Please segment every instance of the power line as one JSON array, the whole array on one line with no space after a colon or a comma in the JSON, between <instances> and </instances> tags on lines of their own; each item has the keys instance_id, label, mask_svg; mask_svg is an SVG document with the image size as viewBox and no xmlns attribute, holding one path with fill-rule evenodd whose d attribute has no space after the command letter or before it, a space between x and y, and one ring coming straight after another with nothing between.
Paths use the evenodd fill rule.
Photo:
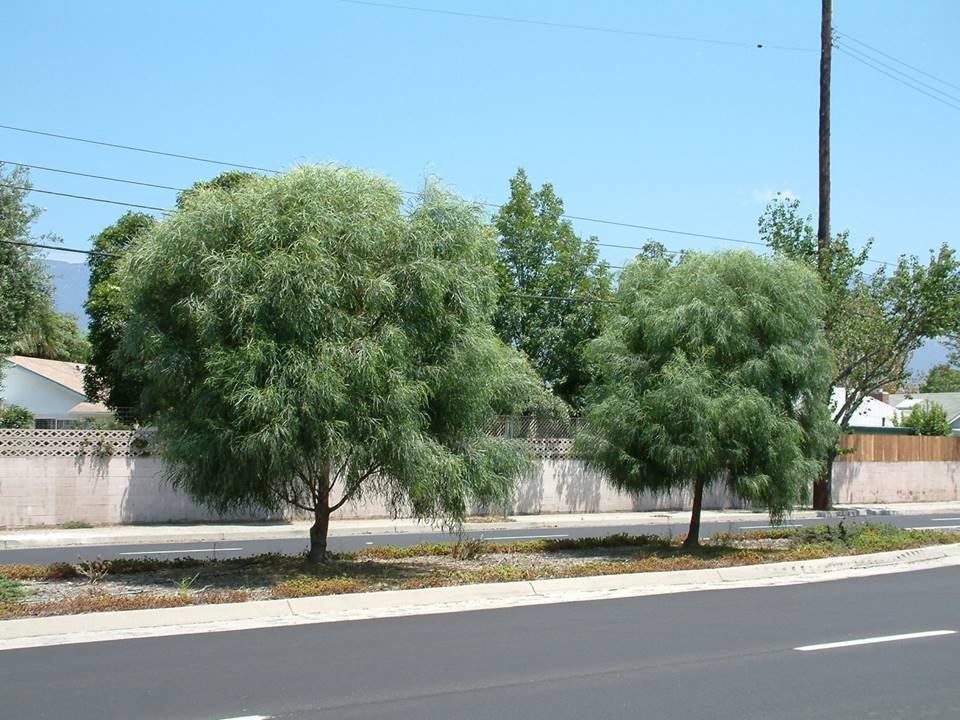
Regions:
<instances>
[{"instance_id":1,"label":"power line","mask_svg":"<svg viewBox=\"0 0 960 720\"><path fill-rule=\"evenodd\" d=\"M261 167L201 157L121 144L66 135L0 124L0 128L18 132L50 137L84 143L163 156L189 160L211 164L270 173L279 173L280 171Z\"/></svg>"},{"instance_id":2,"label":"power line","mask_svg":"<svg viewBox=\"0 0 960 720\"><path fill-rule=\"evenodd\" d=\"M678 230L634 223L567 214L560 215L566 219L670 234L766 247L765 243L737 238ZM6 163L39 170L120 183L157 188L180 192L189 190L189 188L162 185L135 180L87 173L5 160L0 160L0 164ZM642 247L596 242L598 246L642 251ZM503 205L489 202L481 202L480 205L498 210L502 209ZM413 191L401 191L406 194L413 195L418 194ZM148 207L148 209L169 210ZM680 252L671 249L671 253Z\"/></svg>"},{"instance_id":3,"label":"power line","mask_svg":"<svg viewBox=\"0 0 960 720\"><path fill-rule=\"evenodd\" d=\"M21 246L72 253L88 255L108 256L116 256L115 254L99 251L89 250L39 243L12 240L0 238L0 242L11 245Z\"/></svg>"},{"instance_id":4,"label":"power line","mask_svg":"<svg viewBox=\"0 0 960 720\"><path fill-rule=\"evenodd\" d=\"M843 46L839 46L835 49L854 60L892 79L951 108L960 110L960 105L955 104L921 88L912 83L897 76L892 73L885 70L871 61L866 60L855 55L847 50Z\"/></svg>"},{"instance_id":5,"label":"power line","mask_svg":"<svg viewBox=\"0 0 960 720\"><path fill-rule=\"evenodd\" d=\"M891 71L915 84L929 89L943 96L956 103L960 103L960 98L951 94L898 69L891 65L875 58L861 51L837 41L834 46L838 49L843 48L848 52L870 61Z\"/></svg>"},{"instance_id":6,"label":"power line","mask_svg":"<svg viewBox=\"0 0 960 720\"><path fill-rule=\"evenodd\" d=\"M565 219L674 235L761 247L766 247L766 244L760 241L641 224L565 213L560 216ZM49 167L10 162L13 164L48 171L121 183L179 191L184 191L189 189L109 176L97 175ZM66 135L26 129L0 124L0 128L39 134L56 138L118 147L139 152L155 152L133 146L124 146L111 143L103 143ZM37 192L64 196L163 212L172 212L172 210L137 204L33 189ZM229 166L260 170L278 175L281 171L253 166L239 163L204 160L207 162ZM640 251L642 247L599 242L595 244L599 246ZM481 201L480 205L500 210L504 205ZM890 262L868 258L869 261L881 265L894 266ZM178 157L193 159L191 155L169 154ZM401 190L406 195L418 195L415 191ZM675 253L680 251L670 250Z\"/></svg>"},{"instance_id":7,"label":"power line","mask_svg":"<svg viewBox=\"0 0 960 720\"><path fill-rule=\"evenodd\" d=\"M919 68L903 61L848 34L840 31L836 31L836 35L843 37L899 64L943 84L958 90L960 90L960 86L945 80Z\"/></svg>"},{"instance_id":8,"label":"power line","mask_svg":"<svg viewBox=\"0 0 960 720\"><path fill-rule=\"evenodd\" d=\"M28 192L34 192L95 202L123 206L151 210L167 213L174 211L170 209L144 205L114 200L48 190L27 186L21 186L4 183L0 183L0 185L14 189L21 190Z\"/></svg>"},{"instance_id":9,"label":"power line","mask_svg":"<svg viewBox=\"0 0 960 720\"><path fill-rule=\"evenodd\" d=\"M5 164L14 165L31 169L107 181L134 185L181 192L188 189L184 188L146 182L100 175L30 164L7 160L0 159L0 165Z\"/></svg>"},{"instance_id":10,"label":"power line","mask_svg":"<svg viewBox=\"0 0 960 720\"><path fill-rule=\"evenodd\" d=\"M811 48L785 46L711 38L666 34L607 27L563 23L532 19L481 14L380 2L375 2L368 0L339 0L343 3L385 9L390 9L473 19L529 25L562 29L584 31L663 40L688 42L758 49L770 49L787 51L812 52Z\"/></svg>"}]
</instances>

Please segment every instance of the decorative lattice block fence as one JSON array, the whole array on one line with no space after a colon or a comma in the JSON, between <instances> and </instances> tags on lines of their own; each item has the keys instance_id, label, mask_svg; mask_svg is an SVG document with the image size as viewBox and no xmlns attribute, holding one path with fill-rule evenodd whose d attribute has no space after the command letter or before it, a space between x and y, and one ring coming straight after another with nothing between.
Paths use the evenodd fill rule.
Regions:
<instances>
[{"instance_id":1,"label":"decorative lattice block fence","mask_svg":"<svg viewBox=\"0 0 960 720\"><path fill-rule=\"evenodd\" d=\"M74 429L52 430L28 429L0 429L0 457L74 457L83 455L102 457L136 457L150 454L150 432L144 431ZM544 437L528 426L519 428L527 432L495 433L529 441L537 458L562 458L569 457L572 441L569 437Z\"/></svg>"},{"instance_id":2,"label":"decorative lattice block fence","mask_svg":"<svg viewBox=\"0 0 960 720\"><path fill-rule=\"evenodd\" d=\"M48 430L35 429L0 429L0 457L75 457L84 455L106 457L132 457L148 455L150 451L150 433L143 431L76 429Z\"/></svg>"}]
</instances>

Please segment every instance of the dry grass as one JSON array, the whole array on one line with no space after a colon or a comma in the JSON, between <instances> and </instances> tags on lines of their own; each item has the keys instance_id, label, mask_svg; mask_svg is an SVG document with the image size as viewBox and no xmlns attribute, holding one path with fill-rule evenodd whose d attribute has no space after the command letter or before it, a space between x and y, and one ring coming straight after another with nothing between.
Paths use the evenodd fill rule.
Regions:
<instances>
[{"instance_id":1,"label":"dry grass","mask_svg":"<svg viewBox=\"0 0 960 720\"><path fill-rule=\"evenodd\" d=\"M782 561L795 561L959 542L960 535L951 532L903 530L887 525L860 524L841 528L824 526L716 534L706 545L690 553L679 546L682 540L642 535L616 535L604 538L536 540L507 544L470 540L458 543L371 547L354 554L333 555L327 565L308 566L303 557L269 554L246 558L210 561L187 558L174 560L138 559L103 561L108 573L94 586L82 582L74 565L60 564L46 566L0 565L0 578L15 588L0 598L0 619L117 610L143 609L273 598L287 598L484 583L727 567Z\"/></svg>"}]
</instances>

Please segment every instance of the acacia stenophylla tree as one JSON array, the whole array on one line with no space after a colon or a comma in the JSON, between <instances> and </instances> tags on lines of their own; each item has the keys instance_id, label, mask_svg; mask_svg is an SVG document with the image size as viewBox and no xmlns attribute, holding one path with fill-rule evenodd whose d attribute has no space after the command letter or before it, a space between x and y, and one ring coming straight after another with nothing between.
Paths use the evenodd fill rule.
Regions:
<instances>
[{"instance_id":1,"label":"acacia stenophylla tree","mask_svg":"<svg viewBox=\"0 0 960 720\"><path fill-rule=\"evenodd\" d=\"M584 431L577 437L576 448L591 466L607 474L615 488L632 493L690 492L693 510L685 547L697 547L703 494L709 486L724 482L735 495L767 506L773 518L782 517L804 494L816 476L836 432L827 407L831 357L820 326L824 300L815 274L797 262L734 251L715 254L686 253L675 263L659 252L637 257L622 274L614 313L602 335L589 346L597 377L589 391Z\"/></svg>"},{"instance_id":2,"label":"acacia stenophylla tree","mask_svg":"<svg viewBox=\"0 0 960 720\"><path fill-rule=\"evenodd\" d=\"M249 178L236 188L199 187L184 197L179 209L136 240L123 260L122 285L130 319L118 354L140 374L143 411L157 429L158 448L171 482L197 500L221 511L255 506L280 511L293 507L312 515L310 561L324 561L330 515L346 502L377 493L396 511L457 524L474 503L504 502L530 458L522 442L487 435L488 424L497 413L550 410L554 404L523 357L496 338L490 322L497 295L495 242L478 209L431 183L407 208L394 184L365 172L333 166L301 166L281 176Z\"/></svg>"}]
</instances>

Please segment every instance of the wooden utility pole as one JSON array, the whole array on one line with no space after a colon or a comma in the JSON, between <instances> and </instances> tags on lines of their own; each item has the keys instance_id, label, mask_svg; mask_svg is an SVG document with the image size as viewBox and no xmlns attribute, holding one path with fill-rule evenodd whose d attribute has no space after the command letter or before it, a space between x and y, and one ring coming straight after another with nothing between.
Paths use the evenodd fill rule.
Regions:
<instances>
[{"instance_id":1,"label":"wooden utility pole","mask_svg":"<svg viewBox=\"0 0 960 720\"><path fill-rule=\"evenodd\" d=\"M821 274L827 272L830 241L830 105L832 26L832 0L822 0L820 78L819 113L819 205L817 239L818 247L818 267Z\"/></svg>"},{"instance_id":2,"label":"wooden utility pole","mask_svg":"<svg viewBox=\"0 0 960 720\"><path fill-rule=\"evenodd\" d=\"M829 272L830 228L830 100L832 33L832 0L822 0L820 76L819 117L819 199L817 241L817 266L820 275L824 280ZM827 462L825 477L814 483L813 494L813 508L820 510L829 510L832 505L832 462Z\"/></svg>"}]
</instances>

